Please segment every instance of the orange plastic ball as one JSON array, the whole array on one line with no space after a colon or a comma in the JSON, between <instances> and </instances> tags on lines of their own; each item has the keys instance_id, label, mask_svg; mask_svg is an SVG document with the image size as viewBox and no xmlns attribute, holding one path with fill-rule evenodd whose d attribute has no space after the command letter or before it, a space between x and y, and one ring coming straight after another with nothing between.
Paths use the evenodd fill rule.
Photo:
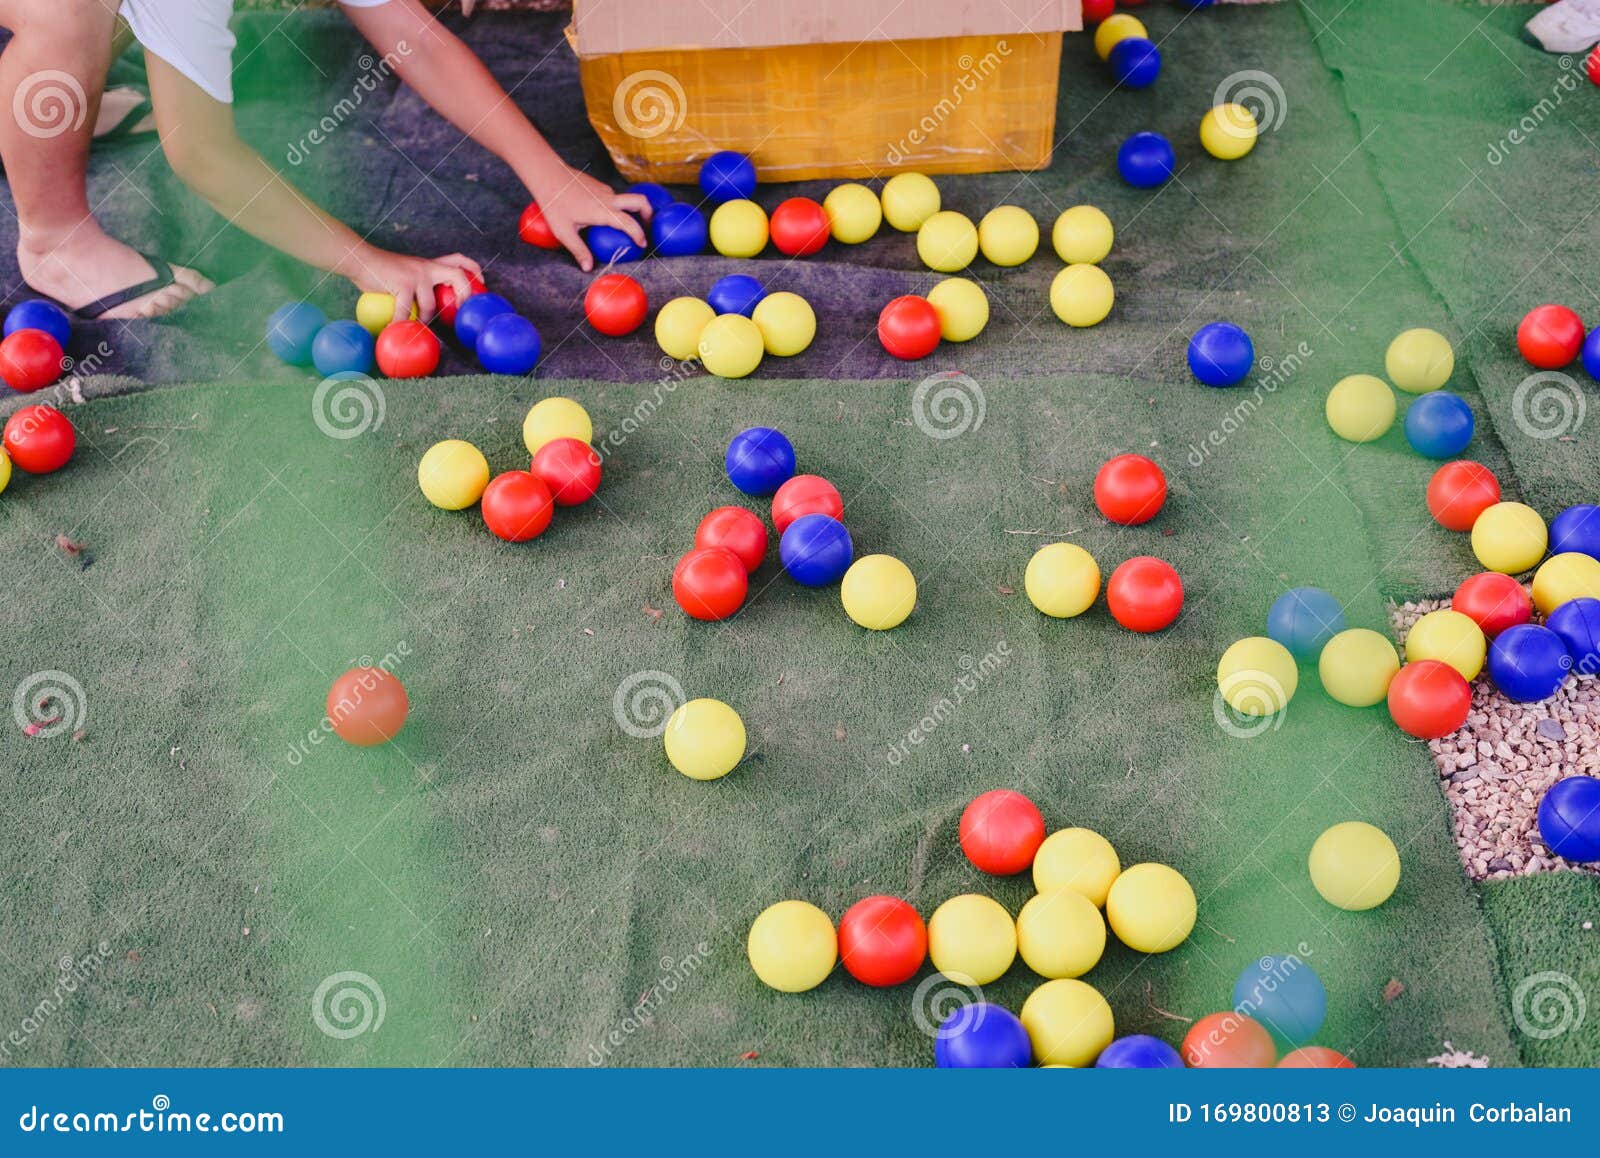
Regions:
<instances>
[{"instance_id":1,"label":"orange plastic ball","mask_svg":"<svg viewBox=\"0 0 1600 1158\"><path fill-rule=\"evenodd\" d=\"M1250 1018L1231 1010L1208 1015L1195 1022L1183 1040L1180 1052L1189 1068L1273 1068L1276 1058L1276 1050L1269 1031Z\"/></svg>"},{"instance_id":2,"label":"orange plastic ball","mask_svg":"<svg viewBox=\"0 0 1600 1158\"><path fill-rule=\"evenodd\" d=\"M372 746L392 740L405 724L409 708L408 697L400 679L379 667L357 667L344 672L334 683L328 693L325 706L329 724L340 738L355 746Z\"/></svg>"},{"instance_id":3,"label":"orange plastic ball","mask_svg":"<svg viewBox=\"0 0 1600 1158\"><path fill-rule=\"evenodd\" d=\"M1278 1061L1276 1068L1357 1068L1354 1062L1344 1055L1328 1047L1320 1046L1305 1046L1293 1050Z\"/></svg>"},{"instance_id":4,"label":"orange plastic ball","mask_svg":"<svg viewBox=\"0 0 1600 1158\"><path fill-rule=\"evenodd\" d=\"M1427 487L1426 499L1429 512L1436 521L1447 529L1460 532L1470 531L1477 518L1484 510L1500 501L1501 493L1497 478L1486 466L1469 460L1459 460L1444 464L1433 475Z\"/></svg>"}]
</instances>

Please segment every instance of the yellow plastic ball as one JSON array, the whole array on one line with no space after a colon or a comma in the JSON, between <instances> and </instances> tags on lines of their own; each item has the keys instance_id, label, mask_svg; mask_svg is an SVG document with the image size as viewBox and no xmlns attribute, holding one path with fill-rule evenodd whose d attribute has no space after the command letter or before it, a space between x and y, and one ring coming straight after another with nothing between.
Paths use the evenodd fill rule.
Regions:
<instances>
[{"instance_id":1,"label":"yellow plastic ball","mask_svg":"<svg viewBox=\"0 0 1600 1158\"><path fill-rule=\"evenodd\" d=\"M687 701L670 716L662 737L667 757L676 770L693 779L707 781L721 778L733 770L743 757L746 746L746 732L739 714L727 704L709 697Z\"/></svg>"},{"instance_id":2,"label":"yellow plastic ball","mask_svg":"<svg viewBox=\"0 0 1600 1158\"><path fill-rule=\"evenodd\" d=\"M1364 911L1382 904L1393 894L1401 874L1400 859L1394 843L1381 829L1365 822L1349 821L1331 826L1318 837L1310 852L1308 863L1311 879L1319 894L1332 905L1348 911Z\"/></svg>"},{"instance_id":3,"label":"yellow plastic ball","mask_svg":"<svg viewBox=\"0 0 1600 1158\"><path fill-rule=\"evenodd\" d=\"M1042 984L1024 1001L1020 1018L1030 1037L1034 1059L1037 1064L1088 1068L1111 1042L1115 1034L1114 1015L1104 997L1089 984L1075 979L1055 979Z\"/></svg>"},{"instance_id":4,"label":"yellow plastic ball","mask_svg":"<svg viewBox=\"0 0 1600 1158\"><path fill-rule=\"evenodd\" d=\"M1512 575L1523 573L1535 567L1543 556L1548 545L1548 533L1544 521L1536 511L1520 502L1503 502L1492 505L1482 512L1474 523L1471 533L1471 543L1474 554L1485 569Z\"/></svg>"},{"instance_id":5,"label":"yellow plastic ball","mask_svg":"<svg viewBox=\"0 0 1600 1158\"><path fill-rule=\"evenodd\" d=\"M12 464L9 456L4 449L0 449L0 493L3 493L8 485L12 475Z\"/></svg>"},{"instance_id":6,"label":"yellow plastic ball","mask_svg":"<svg viewBox=\"0 0 1600 1158\"><path fill-rule=\"evenodd\" d=\"M698 349L700 360L707 371L719 377L737 379L749 375L760 365L765 349L765 340L761 330L752 319L739 314L724 314L716 317L706 325L701 334Z\"/></svg>"},{"instance_id":7,"label":"yellow plastic ball","mask_svg":"<svg viewBox=\"0 0 1600 1158\"><path fill-rule=\"evenodd\" d=\"M1060 889L1031 898L1023 907L1016 921L1019 953L1028 967L1046 978L1075 978L1087 973L1100 961L1106 942L1106 925L1098 907L1080 893L1069 889Z\"/></svg>"},{"instance_id":8,"label":"yellow plastic ball","mask_svg":"<svg viewBox=\"0 0 1600 1158\"><path fill-rule=\"evenodd\" d=\"M1367 707L1385 700L1390 683L1400 667L1399 656L1390 640L1374 630L1353 627L1334 635L1323 648L1318 661L1319 676L1325 691L1338 702L1351 707Z\"/></svg>"},{"instance_id":9,"label":"yellow plastic ball","mask_svg":"<svg viewBox=\"0 0 1600 1158\"><path fill-rule=\"evenodd\" d=\"M957 983L964 985L985 985L999 978L1009 969L1015 958L1017 949L1016 927L1009 913L996 901L986 896L967 894L949 899L937 908L928 921L929 956L935 968Z\"/></svg>"},{"instance_id":10,"label":"yellow plastic ball","mask_svg":"<svg viewBox=\"0 0 1600 1158\"><path fill-rule=\"evenodd\" d=\"M940 320L942 338L947 341L964 342L978 335L988 322L990 311L987 296L978 284L966 278L953 277L941 280L926 294L926 298L933 307Z\"/></svg>"},{"instance_id":11,"label":"yellow plastic ball","mask_svg":"<svg viewBox=\"0 0 1600 1158\"><path fill-rule=\"evenodd\" d=\"M1042 894L1064 889L1078 892L1097 906L1103 906L1112 885L1122 871L1117 853L1109 841L1098 833L1085 828L1070 828L1051 834L1037 851L1031 870L1036 890Z\"/></svg>"},{"instance_id":12,"label":"yellow plastic ball","mask_svg":"<svg viewBox=\"0 0 1600 1158\"><path fill-rule=\"evenodd\" d=\"M670 300L660 308L654 324L655 337L662 351L668 356L679 361L687 361L697 357L700 336L706 326L716 315L714 309L702 299L681 295Z\"/></svg>"},{"instance_id":13,"label":"yellow plastic ball","mask_svg":"<svg viewBox=\"0 0 1600 1158\"><path fill-rule=\"evenodd\" d=\"M1407 634L1405 646L1406 661L1436 660L1451 666L1470 682L1481 672L1486 659L1487 643L1483 632L1475 621L1464 614L1450 609L1442 609L1425 614L1414 623Z\"/></svg>"},{"instance_id":14,"label":"yellow plastic ball","mask_svg":"<svg viewBox=\"0 0 1600 1158\"><path fill-rule=\"evenodd\" d=\"M1051 285L1050 298L1051 307L1060 320L1074 327L1086 327L1098 324L1110 313L1114 300L1114 289L1110 278L1099 266L1090 264L1075 264L1067 266L1056 275Z\"/></svg>"},{"instance_id":15,"label":"yellow plastic ball","mask_svg":"<svg viewBox=\"0 0 1600 1158\"><path fill-rule=\"evenodd\" d=\"M893 176L885 185L881 193L882 212L885 220L895 229L902 232L915 232L941 208L941 198L938 188L930 178L920 173L908 172Z\"/></svg>"},{"instance_id":16,"label":"yellow plastic ball","mask_svg":"<svg viewBox=\"0 0 1600 1158\"><path fill-rule=\"evenodd\" d=\"M713 212L709 224L709 238L717 252L727 257L745 258L757 256L766 246L769 230L767 214L756 202L748 200L732 200L723 203Z\"/></svg>"},{"instance_id":17,"label":"yellow plastic ball","mask_svg":"<svg viewBox=\"0 0 1600 1158\"><path fill-rule=\"evenodd\" d=\"M1385 360L1386 373L1395 386L1410 393L1423 393L1443 387L1452 375L1454 366L1454 353L1449 341L1437 331L1426 328L1413 328L1400 333L1388 347Z\"/></svg>"},{"instance_id":18,"label":"yellow plastic ball","mask_svg":"<svg viewBox=\"0 0 1600 1158\"><path fill-rule=\"evenodd\" d=\"M942 272L955 272L966 268L977 254L979 241L977 230L965 215L952 211L940 211L928 218L918 230L916 243L919 256L928 268Z\"/></svg>"},{"instance_id":19,"label":"yellow plastic ball","mask_svg":"<svg viewBox=\"0 0 1600 1158\"><path fill-rule=\"evenodd\" d=\"M1039 548L1030 560L1025 573L1025 588L1028 598L1040 612L1055 618L1071 618L1083 613L1094 603L1100 589L1101 575L1096 562L1087 550L1072 543L1052 543Z\"/></svg>"},{"instance_id":20,"label":"yellow plastic ball","mask_svg":"<svg viewBox=\"0 0 1600 1158\"><path fill-rule=\"evenodd\" d=\"M1013 267L1022 264L1035 254L1039 241L1039 229L1036 221L1027 211L1018 206L1002 205L985 214L978 226L979 245L984 257L996 266Z\"/></svg>"},{"instance_id":21,"label":"yellow plastic ball","mask_svg":"<svg viewBox=\"0 0 1600 1158\"><path fill-rule=\"evenodd\" d=\"M813 989L827 978L837 961L837 935L832 921L820 908L800 900L786 900L768 907L753 922L747 938L747 953L754 972L763 983L780 992L797 993Z\"/></svg>"},{"instance_id":22,"label":"yellow plastic ball","mask_svg":"<svg viewBox=\"0 0 1600 1158\"><path fill-rule=\"evenodd\" d=\"M1276 714L1287 706L1296 691L1298 682L1298 665L1294 657L1284 645L1266 637L1248 637L1234 643L1224 652L1217 669L1218 686L1225 701L1239 714L1257 717Z\"/></svg>"},{"instance_id":23,"label":"yellow plastic ball","mask_svg":"<svg viewBox=\"0 0 1600 1158\"><path fill-rule=\"evenodd\" d=\"M572 438L587 444L593 442L593 426L589 415L581 405L570 398L556 396L541 400L532 407L525 418L522 430L524 443L530 455L535 454L545 443L561 438Z\"/></svg>"},{"instance_id":24,"label":"yellow plastic ball","mask_svg":"<svg viewBox=\"0 0 1600 1158\"><path fill-rule=\"evenodd\" d=\"M1552 556L1539 566L1534 575L1531 587L1532 601L1541 614L1548 615L1562 604L1577 598L1600 598L1600 561L1575 551Z\"/></svg>"},{"instance_id":25,"label":"yellow plastic ball","mask_svg":"<svg viewBox=\"0 0 1600 1158\"><path fill-rule=\"evenodd\" d=\"M768 294L755 307L752 317L762 336L766 353L785 357L799 354L809 346L814 338L817 326L815 313L807 301L799 295L791 292L781 291Z\"/></svg>"},{"instance_id":26,"label":"yellow plastic ball","mask_svg":"<svg viewBox=\"0 0 1600 1158\"><path fill-rule=\"evenodd\" d=\"M1173 949L1187 938L1196 921L1197 905L1194 891L1183 875L1165 864L1143 863L1124 870L1112 885L1106 899L1106 916L1111 929L1125 945L1140 952L1159 953Z\"/></svg>"},{"instance_id":27,"label":"yellow plastic ball","mask_svg":"<svg viewBox=\"0 0 1600 1158\"><path fill-rule=\"evenodd\" d=\"M393 321L396 301L393 295L383 292L368 291L361 294L358 298L355 311L355 321L375 337ZM414 302L410 314L412 321L420 317L417 306Z\"/></svg>"},{"instance_id":28,"label":"yellow plastic ball","mask_svg":"<svg viewBox=\"0 0 1600 1158\"><path fill-rule=\"evenodd\" d=\"M1115 13L1102 21L1096 29L1093 41L1095 51L1101 60L1107 60L1113 47L1122 40L1132 37L1148 38L1148 31L1141 21L1131 15L1124 13Z\"/></svg>"},{"instance_id":29,"label":"yellow plastic ball","mask_svg":"<svg viewBox=\"0 0 1600 1158\"><path fill-rule=\"evenodd\" d=\"M1341 379L1330 392L1325 402L1325 413L1329 425L1338 436L1348 441L1362 443L1373 441L1383 436L1393 424L1397 408L1395 396L1388 384L1373 375L1354 374Z\"/></svg>"},{"instance_id":30,"label":"yellow plastic ball","mask_svg":"<svg viewBox=\"0 0 1600 1158\"><path fill-rule=\"evenodd\" d=\"M834 187L823 200L823 209L829 221L831 234L835 240L847 244L859 244L875 236L883 219L883 208L877 194L863 184L847 183Z\"/></svg>"},{"instance_id":31,"label":"yellow plastic ball","mask_svg":"<svg viewBox=\"0 0 1600 1158\"><path fill-rule=\"evenodd\" d=\"M1254 116L1247 107L1236 103L1227 103L1211 108L1202 118L1199 128L1199 136L1203 147L1211 156L1224 160L1236 160L1248 154L1253 148L1258 136L1258 126Z\"/></svg>"},{"instance_id":32,"label":"yellow plastic ball","mask_svg":"<svg viewBox=\"0 0 1600 1158\"><path fill-rule=\"evenodd\" d=\"M445 440L435 444L423 455L418 467L418 480L420 488L430 503L443 510L460 510L477 503L490 479L490 470L485 456L471 443L461 440Z\"/></svg>"},{"instance_id":33,"label":"yellow plastic ball","mask_svg":"<svg viewBox=\"0 0 1600 1158\"><path fill-rule=\"evenodd\" d=\"M1092 205L1078 205L1061 212L1052 229L1052 244L1058 256L1069 264L1097 264L1108 255L1113 245L1114 231L1111 220L1103 211Z\"/></svg>"},{"instance_id":34,"label":"yellow plastic ball","mask_svg":"<svg viewBox=\"0 0 1600 1158\"><path fill-rule=\"evenodd\" d=\"M860 557L850 566L842 580L840 597L848 617L862 627L874 630L887 630L896 627L910 615L915 605L918 586L911 570L899 559L882 553Z\"/></svg>"}]
</instances>

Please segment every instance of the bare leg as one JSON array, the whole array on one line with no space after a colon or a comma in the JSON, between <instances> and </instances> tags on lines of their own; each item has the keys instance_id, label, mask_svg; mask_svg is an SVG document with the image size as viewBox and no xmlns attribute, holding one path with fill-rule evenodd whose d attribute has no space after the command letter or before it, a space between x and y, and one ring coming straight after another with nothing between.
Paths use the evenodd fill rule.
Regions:
<instances>
[{"instance_id":1,"label":"bare leg","mask_svg":"<svg viewBox=\"0 0 1600 1158\"><path fill-rule=\"evenodd\" d=\"M153 269L137 251L106 234L91 214L86 181L89 145L116 33L116 0L0 0L0 22L14 33L0 60L0 151L19 217L18 263L28 285L75 308L152 277ZM170 311L212 285L195 271L174 267L178 283L112 310L107 317L152 316Z\"/></svg>"}]
</instances>

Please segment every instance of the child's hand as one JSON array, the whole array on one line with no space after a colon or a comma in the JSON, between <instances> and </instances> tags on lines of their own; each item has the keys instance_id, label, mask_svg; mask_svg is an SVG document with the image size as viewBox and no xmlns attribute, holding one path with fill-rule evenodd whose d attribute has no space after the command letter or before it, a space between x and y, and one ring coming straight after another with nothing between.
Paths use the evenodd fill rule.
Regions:
<instances>
[{"instance_id":1,"label":"child's hand","mask_svg":"<svg viewBox=\"0 0 1600 1158\"><path fill-rule=\"evenodd\" d=\"M550 183L550 188L529 186L553 234L574 257L584 272L592 270L595 260L578 231L592 225L607 225L622 230L640 247L648 244L643 228L632 214L637 213L648 221L652 211L648 199L639 194L617 193L602 182L582 172L563 167Z\"/></svg>"},{"instance_id":2,"label":"child's hand","mask_svg":"<svg viewBox=\"0 0 1600 1158\"><path fill-rule=\"evenodd\" d=\"M457 301L464 301L473 293L467 276L468 272L481 279L482 271L478 263L460 253L429 260L370 248L353 261L350 269L341 271L363 292L387 292L395 297L395 318L408 318L414 302L423 322L431 321L436 312L435 285L448 284L454 289Z\"/></svg>"}]
</instances>

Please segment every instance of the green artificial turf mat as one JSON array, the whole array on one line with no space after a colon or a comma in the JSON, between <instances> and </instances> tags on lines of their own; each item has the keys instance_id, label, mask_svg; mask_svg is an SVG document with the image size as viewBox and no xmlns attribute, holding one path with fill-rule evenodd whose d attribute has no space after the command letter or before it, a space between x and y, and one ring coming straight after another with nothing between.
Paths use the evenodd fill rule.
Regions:
<instances>
[{"instance_id":1,"label":"green artificial turf mat","mask_svg":"<svg viewBox=\"0 0 1600 1158\"><path fill-rule=\"evenodd\" d=\"M1511 999L1512 1021L1526 1063L1545 1066L1593 1066L1596 1016L1588 997L1600 981L1600 970L1595 951L1596 928L1600 923L1600 901L1593 876L1561 872L1485 884L1482 889L1485 912L1498 939L1504 986Z\"/></svg>"}]
</instances>

